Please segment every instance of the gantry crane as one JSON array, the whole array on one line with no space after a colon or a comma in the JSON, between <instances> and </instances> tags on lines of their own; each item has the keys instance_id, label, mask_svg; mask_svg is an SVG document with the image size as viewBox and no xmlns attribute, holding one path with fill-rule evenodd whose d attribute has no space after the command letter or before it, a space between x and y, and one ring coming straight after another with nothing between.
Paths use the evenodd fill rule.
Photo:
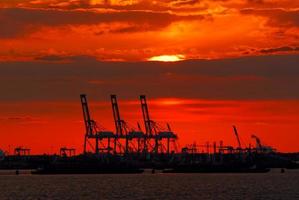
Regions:
<instances>
[{"instance_id":1,"label":"gantry crane","mask_svg":"<svg viewBox=\"0 0 299 200\"><path fill-rule=\"evenodd\" d=\"M150 144L150 140L154 137L153 132L152 124L154 123L150 118L147 104L145 95L140 95L140 99L142 112L144 122L146 138L144 141L144 151L147 152L148 150L148 144ZM156 143L158 142L156 140L155 142L155 146L154 148L158 147ZM157 150L155 149L154 149L155 151Z\"/></svg>"},{"instance_id":2,"label":"gantry crane","mask_svg":"<svg viewBox=\"0 0 299 200\"><path fill-rule=\"evenodd\" d=\"M109 153L112 149L110 145L111 140L115 140L115 134L111 131L107 131L97 125L96 121L92 119L90 114L86 94L82 94L80 95L82 107L84 120L85 128L86 130L84 140L84 155L87 151L87 143L91 144L88 139L94 139L95 141L95 152L97 155L100 151ZM105 147L100 148L100 143L104 142L103 141L103 140L107 140L107 145L103 144L101 144Z\"/></svg>"},{"instance_id":3,"label":"gantry crane","mask_svg":"<svg viewBox=\"0 0 299 200\"><path fill-rule=\"evenodd\" d=\"M85 94L81 94L80 97L82 106L84 121L86 132L85 130L84 143L84 153L86 153L87 143L87 139L92 136L96 135L96 124L94 120L92 120L90 116L88 104L86 95Z\"/></svg>"},{"instance_id":4,"label":"gantry crane","mask_svg":"<svg viewBox=\"0 0 299 200\"><path fill-rule=\"evenodd\" d=\"M146 99L146 95L140 95L140 99L143 117L145 129L146 129L146 134L148 142L143 143L146 149L148 144L152 144L150 142L153 138L154 142L154 146L152 150L155 153L159 153L159 147L161 148L161 152L163 152L163 147L164 149L163 143L163 139L167 139L166 150L167 154L171 153L170 152L170 140L171 140L175 143L177 136L174 132L172 132L170 127L168 123L167 125L168 129L166 131L164 128L164 130L160 127L158 125L155 121L151 120L150 117Z\"/></svg>"},{"instance_id":5,"label":"gantry crane","mask_svg":"<svg viewBox=\"0 0 299 200\"><path fill-rule=\"evenodd\" d=\"M127 131L125 127L125 122L120 118L120 114L118 104L116 95L111 95L111 101L113 113L114 120L115 126L115 135L116 137L114 141L114 150L117 151L117 145L116 143L122 138L126 138L127 134ZM128 153L128 143L126 139L125 146L125 153Z\"/></svg>"},{"instance_id":6,"label":"gantry crane","mask_svg":"<svg viewBox=\"0 0 299 200\"><path fill-rule=\"evenodd\" d=\"M130 151L128 150L132 151L132 148L130 148L129 140L130 141L137 139L137 150L138 154L141 150L140 143L141 140L145 138L145 134L142 132L140 128L139 127L139 131L137 131L133 128L130 128L128 125L121 117L119 109L116 95L111 95L111 99L113 114L115 124L116 134L116 138L115 142L120 139L125 139L125 152L126 154Z\"/></svg>"},{"instance_id":7,"label":"gantry crane","mask_svg":"<svg viewBox=\"0 0 299 200\"><path fill-rule=\"evenodd\" d=\"M154 121L151 120L150 117L147 104L146 97L145 95L140 95L140 99L142 111L144 123L146 131L146 133L148 136L152 136L154 133L155 132L154 127Z\"/></svg>"},{"instance_id":8,"label":"gantry crane","mask_svg":"<svg viewBox=\"0 0 299 200\"><path fill-rule=\"evenodd\" d=\"M120 118L120 114L118 104L116 95L111 95L111 102L112 106L113 114L115 125L116 131L116 135L124 135L125 130L124 125L125 122Z\"/></svg>"}]
</instances>

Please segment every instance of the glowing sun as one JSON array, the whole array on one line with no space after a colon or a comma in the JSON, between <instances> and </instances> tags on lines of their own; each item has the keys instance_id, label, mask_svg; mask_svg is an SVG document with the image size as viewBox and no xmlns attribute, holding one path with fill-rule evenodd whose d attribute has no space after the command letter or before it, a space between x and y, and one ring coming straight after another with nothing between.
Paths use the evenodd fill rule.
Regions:
<instances>
[{"instance_id":1,"label":"glowing sun","mask_svg":"<svg viewBox=\"0 0 299 200\"><path fill-rule=\"evenodd\" d=\"M178 55L166 55L154 56L148 59L150 61L154 61L169 62L173 62L180 61L185 59L185 56L180 54L176 54Z\"/></svg>"}]
</instances>

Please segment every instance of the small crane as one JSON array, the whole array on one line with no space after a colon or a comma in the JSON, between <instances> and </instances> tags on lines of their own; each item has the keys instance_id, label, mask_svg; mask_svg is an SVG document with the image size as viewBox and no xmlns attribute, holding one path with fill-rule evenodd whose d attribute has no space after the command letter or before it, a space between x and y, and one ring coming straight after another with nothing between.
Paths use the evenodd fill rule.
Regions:
<instances>
[{"instance_id":1,"label":"small crane","mask_svg":"<svg viewBox=\"0 0 299 200\"><path fill-rule=\"evenodd\" d=\"M252 135L251 137L256 140L256 149L262 150L263 148L261 142L261 141L256 135Z\"/></svg>"},{"instance_id":2,"label":"small crane","mask_svg":"<svg viewBox=\"0 0 299 200\"><path fill-rule=\"evenodd\" d=\"M238 148L241 149L242 149L240 140L238 132L236 126L233 125L234 132L238 143Z\"/></svg>"}]
</instances>

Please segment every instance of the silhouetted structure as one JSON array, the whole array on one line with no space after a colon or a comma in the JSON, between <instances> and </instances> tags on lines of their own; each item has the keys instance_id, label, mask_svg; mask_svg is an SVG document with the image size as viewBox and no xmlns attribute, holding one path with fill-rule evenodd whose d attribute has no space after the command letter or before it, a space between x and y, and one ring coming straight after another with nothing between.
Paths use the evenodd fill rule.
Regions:
<instances>
[{"instance_id":1,"label":"silhouetted structure","mask_svg":"<svg viewBox=\"0 0 299 200\"><path fill-rule=\"evenodd\" d=\"M96 121L91 118L86 95L82 94L80 97L82 106L85 126L84 153L87 153L87 145L91 146L96 154L103 153L123 154L134 153L154 154L165 153L169 155L171 149L174 153L177 150L176 145L177 135L173 132L168 123L166 129L164 129L154 121L150 119L148 108L145 95L140 96L141 107L143 116L144 124L146 132L144 133L141 129L140 125L138 123L138 130L129 127L125 120L121 118L116 95L111 95L111 102L115 127L115 134L111 131L107 131L97 125ZM92 144L91 139L94 140L94 147ZM173 147L169 146L172 142ZM111 145L113 142L113 148Z\"/></svg>"},{"instance_id":2,"label":"silhouetted structure","mask_svg":"<svg viewBox=\"0 0 299 200\"><path fill-rule=\"evenodd\" d=\"M238 143L238 147L241 151L242 148L239 136L236 126L233 126L234 132Z\"/></svg>"},{"instance_id":3,"label":"silhouetted structure","mask_svg":"<svg viewBox=\"0 0 299 200\"><path fill-rule=\"evenodd\" d=\"M115 136L112 131L107 131L97 125L96 121L91 118L88 105L87 98L85 94L83 94L79 97L81 97L81 101L85 126L86 131L84 139L84 153L87 153L87 144L89 144L94 150L97 155L100 151L110 153L112 149L111 146L111 140L115 139ZM93 139L95 144L95 148L90 141L90 139Z\"/></svg>"},{"instance_id":4,"label":"silhouetted structure","mask_svg":"<svg viewBox=\"0 0 299 200\"><path fill-rule=\"evenodd\" d=\"M146 136L138 124L138 130L136 130L128 125L128 124L125 120L121 119L121 117L119 109L116 95L111 95L111 101L112 107L115 126L115 153L119 152L120 153L122 152L122 148L120 148L117 152L116 145L117 141L120 147L122 146L122 144L121 140L125 140L124 145L124 152L125 154L137 152L138 153L146 151L145 146L141 144L145 144L146 140Z\"/></svg>"},{"instance_id":5,"label":"silhouetted structure","mask_svg":"<svg viewBox=\"0 0 299 200\"><path fill-rule=\"evenodd\" d=\"M69 157L75 156L76 152L76 149L75 148L71 148L63 147L61 148L60 149L60 156Z\"/></svg>"},{"instance_id":6,"label":"silhouetted structure","mask_svg":"<svg viewBox=\"0 0 299 200\"><path fill-rule=\"evenodd\" d=\"M173 151L176 151L176 141L178 137L177 136L171 129L168 123L167 125L167 129L164 129L160 126L155 121L151 120L149 113L149 111L145 95L140 95L140 99L143 117L147 140L144 145L145 145L145 149L148 149L151 145L152 147L151 151L156 154L166 152L168 155L170 152L170 142L173 142L174 148L173 146ZM165 148L165 144L164 140L166 140L166 146ZM150 141L154 140L154 144Z\"/></svg>"},{"instance_id":7,"label":"silhouetted structure","mask_svg":"<svg viewBox=\"0 0 299 200\"><path fill-rule=\"evenodd\" d=\"M14 150L14 155L21 156L29 156L30 154L31 149L20 147L16 147Z\"/></svg>"},{"instance_id":8,"label":"silhouetted structure","mask_svg":"<svg viewBox=\"0 0 299 200\"><path fill-rule=\"evenodd\" d=\"M111 95L111 102L115 127L115 132L106 130L98 124L91 116L86 95L80 95L83 114L85 130L84 137L84 147L83 154L77 155L74 148L70 148L64 147L60 148L60 155L30 155L30 149L19 147L15 148L14 155L10 156L4 156L0 161L0 168L5 169L38 169L35 173L47 174L56 173L141 173L146 168L152 169L154 173L156 168L167 172L182 172L186 173L193 172L267 172L271 167L286 168L299 168L297 163L299 156L295 154L278 154L272 147L263 145L257 135L251 135L256 142L256 147L254 148L243 146L236 126L233 126L234 134L237 140L237 149L229 145L224 145L223 141L210 143L208 142L202 145L192 144L182 148L181 152L178 152L176 142L178 138L177 134L172 131L168 123L163 126L153 120L150 116L149 110L145 95L139 95L145 132L143 132L139 123L137 129L130 126L121 116L116 95Z\"/></svg>"}]
</instances>

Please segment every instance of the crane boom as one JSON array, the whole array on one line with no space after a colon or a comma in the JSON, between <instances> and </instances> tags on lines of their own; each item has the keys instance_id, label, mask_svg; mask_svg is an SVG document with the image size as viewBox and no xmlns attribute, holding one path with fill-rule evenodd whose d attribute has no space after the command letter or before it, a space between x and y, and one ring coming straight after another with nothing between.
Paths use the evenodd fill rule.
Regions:
<instances>
[{"instance_id":1,"label":"crane boom","mask_svg":"<svg viewBox=\"0 0 299 200\"><path fill-rule=\"evenodd\" d=\"M146 131L146 134L152 135L152 129L151 122L150 118L147 104L146 100L146 96L144 95L140 95L140 98L142 111L144 122L145 127Z\"/></svg>"},{"instance_id":2,"label":"crane boom","mask_svg":"<svg viewBox=\"0 0 299 200\"><path fill-rule=\"evenodd\" d=\"M82 107L84 120L86 132L87 137L88 136L93 135L93 120L91 118L88 106L87 98L85 94L82 94L80 95Z\"/></svg>"},{"instance_id":3,"label":"crane boom","mask_svg":"<svg viewBox=\"0 0 299 200\"><path fill-rule=\"evenodd\" d=\"M256 146L260 148L261 151L262 149L262 145L260 140L256 135L252 135L251 137L256 140Z\"/></svg>"},{"instance_id":4,"label":"crane boom","mask_svg":"<svg viewBox=\"0 0 299 200\"><path fill-rule=\"evenodd\" d=\"M117 99L116 95L111 95L111 101L113 113L114 121L115 122L116 134L123 135L123 120L121 120L120 115L119 108L118 106Z\"/></svg>"},{"instance_id":5,"label":"crane boom","mask_svg":"<svg viewBox=\"0 0 299 200\"><path fill-rule=\"evenodd\" d=\"M237 139L238 145L238 146L241 150L241 144L238 132L236 126L233 126L234 132Z\"/></svg>"},{"instance_id":6,"label":"crane boom","mask_svg":"<svg viewBox=\"0 0 299 200\"><path fill-rule=\"evenodd\" d=\"M97 129L96 122L92 119L90 114L88 105L87 98L85 94L81 94L80 97L82 106L84 121L86 131L85 134L84 141L84 145L83 150L85 155L86 151L88 139L89 137L93 137L97 135ZM97 147L98 141L96 137L96 152L98 152L98 145Z\"/></svg>"}]
</instances>

